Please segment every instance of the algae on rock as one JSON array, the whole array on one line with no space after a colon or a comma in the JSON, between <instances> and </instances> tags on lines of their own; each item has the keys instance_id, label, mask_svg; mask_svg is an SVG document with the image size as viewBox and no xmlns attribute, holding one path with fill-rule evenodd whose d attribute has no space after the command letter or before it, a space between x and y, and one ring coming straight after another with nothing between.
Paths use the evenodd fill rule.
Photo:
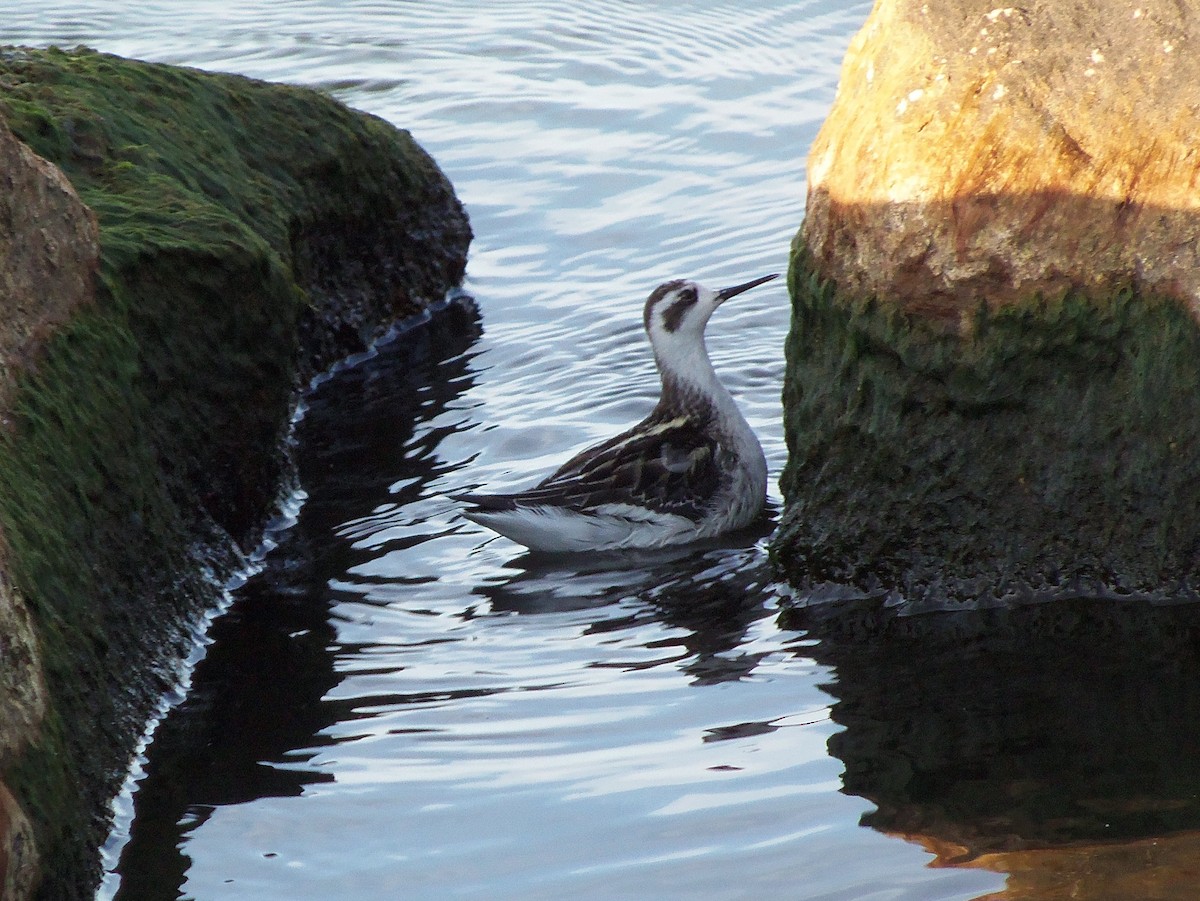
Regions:
<instances>
[{"instance_id":1,"label":"algae on rock","mask_svg":"<svg viewBox=\"0 0 1200 901\"><path fill-rule=\"evenodd\" d=\"M788 503L771 550L794 586L840 585L938 603L1027 595L1190 592L1200 536L1200 329L1180 304L1126 290L1100 302L1074 293L988 311L981 307L964 335L873 300L849 304L815 273L802 242L796 243L790 278L794 305L784 396L789 461L780 482Z\"/></svg>"},{"instance_id":2,"label":"algae on rock","mask_svg":"<svg viewBox=\"0 0 1200 901\"><path fill-rule=\"evenodd\" d=\"M19 138L66 174L99 223L100 267L95 299L43 338L15 378L0 447L0 527L7 542L12 580L30 606L44 656L50 708L40 737L7 769L6 780L30 817L48 869L39 894L53 898L89 897L99 875L97 849L107 830L107 802L121 783L130 753L188 644L189 629L217 591L201 570L226 570L253 541L277 494L284 461L281 446L297 384L319 368L363 346L395 319L421 310L461 280L471 230L447 179L407 133L311 90L128 60L90 51L9 49L0 54L0 115Z\"/></svg>"}]
</instances>

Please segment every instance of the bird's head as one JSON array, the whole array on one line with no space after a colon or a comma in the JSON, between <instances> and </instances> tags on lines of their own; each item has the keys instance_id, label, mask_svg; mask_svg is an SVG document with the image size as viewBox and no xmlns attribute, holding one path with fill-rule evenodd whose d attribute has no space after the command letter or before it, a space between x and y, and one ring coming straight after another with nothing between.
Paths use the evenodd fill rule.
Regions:
<instances>
[{"instance_id":1,"label":"bird's head","mask_svg":"<svg viewBox=\"0 0 1200 901\"><path fill-rule=\"evenodd\" d=\"M749 289L775 278L778 274L771 274L739 285L718 290L709 289L691 280L675 280L662 284L651 293L644 308L644 326L657 355L672 355L670 348L702 345L703 334L708 321L715 309L726 300Z\"/></svg>"}]
</instances>

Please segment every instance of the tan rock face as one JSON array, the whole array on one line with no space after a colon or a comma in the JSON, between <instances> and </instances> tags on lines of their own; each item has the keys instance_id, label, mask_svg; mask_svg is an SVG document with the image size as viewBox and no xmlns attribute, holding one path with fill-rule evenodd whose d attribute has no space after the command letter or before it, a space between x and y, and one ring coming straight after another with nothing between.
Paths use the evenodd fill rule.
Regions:
<instances>
[{"instance_id":1,"label":"tan rock face","mask_svg":"<svg viewBox=\"0 0 1200 901\"><path fill-rule=\"evenodd\" d=\"M878 297L952 324L984 302L992 309L1039 291L1048 296L1072 287L1101 292L1125 284L1177 298L1200 318L1200 7L1168 0L1042 0L1011 7L980 0L880 0L846 55L837 100L810 153L808 207L802 234L822 275L836 280L841 294Z\"/></svg>"},{"instance_id":2,"label":"tan rock face","mask_svg":"<svg viewBox=\"0 0 1200 901\"><path fill-rule=\"evenodd\" d=\"M36 356L36 346L79 305L92 299L99 252L97 225L94 215L80 200L68 180L57 167L36 155L0 121L0 404L5 400L12 376Z\"/></svg>"},{"instance_id":3,"label":"tan rock face","mask_svg":"<svg viewBox=\"0 0 1200 901\"><path fill-rule=\"evenodd\" d=\"M33 896L36 890L39 864L31 823L6 786L0 782L0 897L8 901L19 901Z\"/></svg>"},{"instance_id":4,"label":"tan rock face","mask_svg":"<svg viewBox=\"0 0 1200 901\"><path fill-rule=\"evenodd\" d=\"M99 253L97 224L93 212L84 205L63 173L15 138L0 119L0 415L8 401L14 376L36 359L40 343L81 304L92 301ZM0 768L35 735L46 710L47 696L37 640L28 610L6 573L7 548L0 535Z\"/></svg>"},{"instance_id":5,"label":"tan rock face","mask_svg":"<svg viewBox=\"0 0 1200 901\"><path fill-rule=\"evenodd\" d=\"M10 401L13 378L24 368L35 363L40 345L79 305L92 301L99 249L96 220L59 169L30 151L0 120L0 416ZM7 549L0 535L0 768L6 767L16 754L37 737L47 707L47 693L37 636L28 609L9 579L6 565ZM31 896L37 881L37 854L29 821L11 793L0 782L0 897L17 899Z\"/></svg>"}]
</instances>

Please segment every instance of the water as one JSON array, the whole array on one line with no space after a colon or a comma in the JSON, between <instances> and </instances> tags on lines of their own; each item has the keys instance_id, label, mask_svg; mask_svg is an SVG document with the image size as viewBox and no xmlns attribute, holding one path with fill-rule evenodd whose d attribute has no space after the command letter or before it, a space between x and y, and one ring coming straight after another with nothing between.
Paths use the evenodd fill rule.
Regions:
<instances>
[{"instance_id":1,"label":"water","mask_svg":"<svg viewBox=\"0 0 1200 901\"><path fill-rule=\"evenodd\" d=\"M719 286L786 269L788 245L803 216L806 152L833 98L841 55L870 4L806 0L740 9L733 3L382 2L98 3L9 0L0 42L91 46L121 54L315 86L411 130L453 180L476 230L466 282L482 320L459 306L318 385L296 430L305 501L294 524L212 627L188 694L156 731L106 853L112 868L100 896L130 899L658 898L973 899L1004 890L1007 898L1190 897L1200 736L1186 686L1195 684L1200 631L1190 610L1076 606L898 618L872 602L787 610L770 578L763 533L677 554L537 564L515 546L461 519L447 492L524 487L576 450L641 418L658 394L639 316L646 293L664 279L688 275ZM774 480L786 459L778 410L789 305L778 281L724 305L708 328L713 361L762 439Z\"/></svg>"}]
</instances>

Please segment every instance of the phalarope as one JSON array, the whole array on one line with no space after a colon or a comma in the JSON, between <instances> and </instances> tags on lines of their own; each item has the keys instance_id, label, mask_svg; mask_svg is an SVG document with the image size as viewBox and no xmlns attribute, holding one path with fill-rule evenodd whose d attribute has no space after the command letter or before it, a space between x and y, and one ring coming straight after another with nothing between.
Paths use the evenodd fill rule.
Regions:
<instances>
[{"instance_id":1,"label":"phalarope","mask_svg":"<svg viewBox=\"0 0 1200 901\"><path fill-rule=\"evenodd\" d=\"M719 382L705 347L704 330L711 315L723 301L777 277L775 273L732 287L714 291L689 280L670 281L653 290L645 305L643 319L663 385L660 399L650 415L629 430L579 453L535 487L511 495L464 494L454 498L470 505L464 516L538 552L560 552L660 547L712 537L750 524L760 513L765 503L767 468L761 445L727 389Z\"/></svg>"}]
</instances>

